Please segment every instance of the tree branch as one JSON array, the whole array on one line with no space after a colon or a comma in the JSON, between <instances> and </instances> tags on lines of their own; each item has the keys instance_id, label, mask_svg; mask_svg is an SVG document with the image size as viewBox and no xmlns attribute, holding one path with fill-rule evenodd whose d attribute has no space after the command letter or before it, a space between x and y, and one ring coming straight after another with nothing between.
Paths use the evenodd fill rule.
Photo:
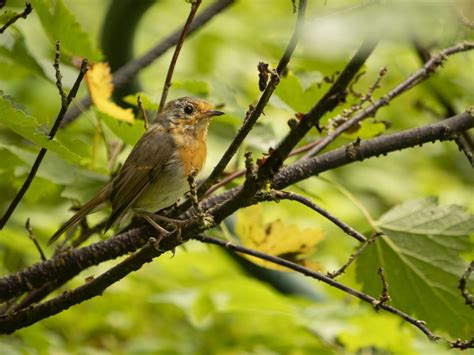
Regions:
<instances>
[{"instance_id":1,"label":"tree branch","mask_svg":"<svg viewBox=\"0 0 474 355\"><path fill-rule=\"evenodd\" d=\"M291 151L308 132L314 126L318 126L321 118L327 113L331 111L345 98L347 94L346 90L352 80L374 50L377 43L374 39L370 38L364 41L359 49L344 69L335 82L327 92L309 112L305 114L298 125L294 126L288 134L266 160L259 170L260 177L267 178L277 171Z\"/></svg>"},{"instance_id":2,"label":"tree branch","mask_svg":"<svg viewBox=\"0 0 474 355\"><path fill-rule=\"evenodd\" d=\"M56 76L58 79L57 85L60 89L61 99L61 108L55 121L49 133L49 140L53 139L63 120L71 102L76 95L83 78L88 69L87 64L89 63L86 58L82 62L79 74L71 90L65 100L62 92L62 85L60 80L61 76L59 72L59 65L56 69ZM0 221L0 231L4 227L31 184L38 170L47 151L47 149L43 147L40 151L25 181ZM55 61L56 64L57 59Z\"/></svg>"},{"instance_id":3,"label":"tree branch","mask_svg":"<svg viewBox=\"0 0 474 355\"><path fill-rule=\"evenodd\" d=\"M251 201L256 193L272 176L277 171L284 160L299 141L310 129L312 125L317 124L323 114L333 109L345 95L346 88L375 47L375 43L371 40L367 40L362 45L343 71L337 80L319 102L303 118L300 123L293 127L290 132L282 141L276 149L263 161L258 170L258 179L246 180L242 188L238 189L236 195L222 202L222 205L211 212L218 223L242 206L242 201Z\"/></svg>"},{"instance_id":4,"label":"tree branch","mask_svg":"<svg viewBox=\"0 0 474 355\"><path fill-rule=\"evenodd\" d=\"M474 141L471 135L467 132L464 132L454 139L459 148L465 155L473 168L474 166ZM448 98L435 86L430 86L429 89L431 93L438 102L443 106L445 113L444 117L439 117L441 118L454 116L457 112L455 108ZM428 49L423 46L417 38L413 38L413 44L415 49L418 56L423 63L427 62L431 59L431 55Z\"/></svg>"},{"instance_id":5,"label":"tree branch","mask_svg":"<svg viewBox=\"0 0 474 355\"><path fill-rule=\"evenodd\" d=\"M461 114L436 123L392 134L369 139L365 141L352 143L313 158L299 161L283 168L274 176L270 183L270 187L277 190L283 189L302 180L329 170L357 161L361 161L373 157L387 154L395 151L423 145L429 142L451 140L456 135L474 127L474 108ZM239 208L238 204L231 206L225 202L236 199L243 186L238 186L216 196L212 196L201 202L202 209L213 215L217 224ZM181 216L184 218L189 217L193 211L188 211ZM251 200L252 197L241 200Z\"/></svg>"},{"instance_id":6,"label":"tree branch","mask_svg":"<svg viewBox=\"0 0 474 355\"><path fill-rule=\"evenodd\" d=\"M360 161L392 152L424 144L429 142L451 140L460 133L468 130L474 127L474 108L463 113L432 124L417 128L407 130L362 141L356 141L350 144L315 157L299 161L282 169L275 177L272 181L271 188L280 189L312 176L320 174L322 172L342 166L355 161Z\"/></svg>"},{"instance_id":7,"label":"tree branch","mask_svg":"<svg viewBox=\"0 0 474 355\"><path fill-rule=\"evenodd\" d=\"M191 238L206 243L220 246L238 253L249 255L264 260L286 267L299 273L317 280L336 288L346 293L372 305L378 302L378 299L349 287L338 282L329 277L300 265L287 260L252 249L237 245L227 241L207 236L197 235ZM426 326L424 321L418 320L392 306L387 305L384 303L378 303L378 307L398 316L410 323L419 329L431 340L436 340L440 338L432 333Z\"/></svg>"},{"instance_id":8,"label":"tree branch","mask_svg":"<svg viewBox=\"0 0 474 355\"><path fill-rule=\"evenodd\" d=\"M321 207L312 202L311 200L301 195L291 192L285 191L271 190L269 196L270 194L270 199L285 200L289 200L298 202L318 213L333 223L337 226L344 232L358 241L362 243L366 242L367 240L363 235L339 219L337 218Z\"/></svg>"},{"instance_id":9,"label":"tree branch","mask_svg":"<svg viewBox=\"0 0 474 355\"><path fill-rule=\"evenodd\" d=\"M352 254L351 255L348 260L342 267L335 271L331 272L327 272L326 275L327 276L333 279L343 274L347 269L356 259L358 257L362 254L367 247L369 245L373 243L378 236L380 236L380 233L376 232L370 238L366 239L358 249Z\"/></svg>"},{"instance_id":10,"label":"tree branch","mask_svg":"<svg viewBox=\"0 0 474 355\"><path fill-rule=\"evenodd\" d=\"M437 55L428 60L423 67L418 70L380 99L375 102L370 106L360 112L351 119L347 121L338 127L330 134L322 140L319 144L306 154L304 158L314 157L344 132L360 122L365 118L374 116L380 108L387 105L395 98L412 88L416 85L429 78L442 64L447 58L450 55L474 49L474 43L469 42L465 42L442 50L438 55Z\"/></svg>"},{"instance_id":11,"label":"tree branch","mask_svg":"<svg viewBox=\"0 0 474 355\"><path fill-rule=\"evenodd\" d=\"M13 24L20 18L26 19L28 15L32 12L33 9L30 3L28 2L26 2L24 10L22 12L18 13L8 20L0 29L0 34L2 34L7 28Z\"/></svg>"},{"instance_id":12,"label":"tree branch","mask_svg":"<svg viewBox=\"0 0 474 355\"><path fill-rule=\"evenodd\" d=\"M198 196L203 196L206 192L218 179L236 152L259 118L263 111L280 80L280 76L288 64L299 40L300 35L304 24L304 20L307 0L300 0L299 2L297 18L293 34L284 53L281 58L274 73L270 76L270 80L260 97L254 109L251 109L250 114L245 119L243 126L240 128L235 137L209 176L198 189ZM189 202L186 207L189 207Z\"/></svg>"},{"instance_id":13,"label":"tree branch","mask_svg":"<svg viewBox=\"0 0 474 355\"><path fill-rule=\"evenodd\" d=\"M142 247L150 236L150 230L144 227L132 229L109 239L78 249L68 250L44 262L37 263L16 273L0 278L0 300L5 301L14 297L19 296L25 292L41 287L45 283L59 279L63 280L72 278L83 270L91 266L99 264L104 261L113 259L128 253L133 252Z\"/></svg>"},{"instance_id":14,"label":"tree branch","mask_svg":"<svg viewBox=\"0 0 474 355\"><path fill-rule=\"evenodd\" d=\"M161 252L154 238L150 238L147 244L143 248L98 277L71 291L66 292L59 296L43 303L36 305L17 311L12 312L7 315L0 316L0 334L9 334L19 329L35 323L40 320L56 314L70 307L93 297L101 295L107 287L118 281L130 273L139 269L144 264L151 261L154 257L160 255Z\"/></svg>"},{"instance_id":15,"label":"tree branch","mask_svg":"<svg viewBox=\"0 0 474 355\"><path fill-rule=\"evenodd\" d=\"M35 323L40 320L56 314L74 305L102 294L106 288L123 278L130 273L139 269L144 264L163 253L163 251L155 239L151 238L143 248L98 277L71 291L65 293L46 302L4 315L0 317L0 333L9 334L19 329ZM439 339L425 325L423 321L417 320L405 313L393 307L380 302L375 298L344 285L318 272L309 269L284 259L269 255L258 251L233 244L229 242L206 236L198 235L191 238L207 243L215 244L237 252L247 254L288 268L325 283L355 297L385 310L398 316L417 327L432 340Z\"/></svg>"}]
</instances>

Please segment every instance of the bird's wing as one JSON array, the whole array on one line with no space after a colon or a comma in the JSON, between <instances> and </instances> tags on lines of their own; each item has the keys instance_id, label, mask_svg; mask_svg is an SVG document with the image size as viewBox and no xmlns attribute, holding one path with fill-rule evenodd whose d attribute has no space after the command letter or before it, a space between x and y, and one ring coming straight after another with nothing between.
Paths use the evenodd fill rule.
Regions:
<instances>
[{"instance_id":1,"label":"bird's wing","mask_svg":"<svg viewBox=\"0 0 474 355\"><path fill-rule=\"evenodd\" d=\"M163 168L170 160L173 156L176 149L176 145L170 135L163 132L160 127L155 126L145 133L137 143L128 157L119 173L115 178L113 182L113 190L110 197L113 211L106 225L106 230L112 226L122 215L139 197L152 181L159 175Z\"/></svg>"}]
</instances>

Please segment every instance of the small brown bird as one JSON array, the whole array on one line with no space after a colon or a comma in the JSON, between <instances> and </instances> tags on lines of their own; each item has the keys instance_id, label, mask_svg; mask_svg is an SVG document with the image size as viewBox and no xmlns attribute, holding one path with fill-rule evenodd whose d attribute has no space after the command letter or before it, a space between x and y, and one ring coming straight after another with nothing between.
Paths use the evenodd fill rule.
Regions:
<instances>
[{"instance_id":1,"label":"small brown bird","mask_svg":"<svg viewBox=\"0 0 474 355\"><path fill-rule=\"evenodd\" d=\"M112 212L105 226L105 230L131 213L141 214L152 223L147 215L171 205L188 190L188 176L194 171L199 173L205 162L207 151L206 139L208 126L210 118L224 114L223 112L216 110L212 104L202 99L187 97L183 97L169 102L153 122L149 129L139 140L131 152L117 175L99 191L97 195L88 202L74 215L57 230L47 243L51 244L56 240L67 230L78 223L88 214L107 202L112 205Z\"/></svg>"}]
</instances>

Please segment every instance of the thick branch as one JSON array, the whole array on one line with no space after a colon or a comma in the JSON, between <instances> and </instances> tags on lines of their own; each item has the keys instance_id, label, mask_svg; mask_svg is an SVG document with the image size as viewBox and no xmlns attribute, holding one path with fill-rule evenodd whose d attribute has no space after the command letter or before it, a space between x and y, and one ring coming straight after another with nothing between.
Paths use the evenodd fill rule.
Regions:
<instances>
[{"instance_id":1,"label":"thick branch","mask_svg":"<svg viewBox=\"0 0 474 355\"><path fill-rule=\"evenodd\" d=\"M146 246L117 265L98 277L71 291L66 292L59 296L53 299L40 304L29 307L0 317L0 333L5 334L10 334L16 330L27 326L33 324L38 321L58 313L70 307L93 297L101 295L105 290L108 287L132 272L140 269L143 264L151 261L153 257L161 254L155 239L151 238Z\"/></svg>"},{"instance_id":2,"label":"thick branch","mask_svg":"<svg viewBox=\"0 0 474 355\"><path fill-rule=\"evenodd\" d=\"M474 112L468 111L463 113L439 122L422 127L407 130L397 133L382 136L362 141L357 141L350 144L315 157L297 162L282 169L275 177L272 182L272 187L276 189L280 189L312 176L317 175L322 172L342 166L352 162L359 161L396 151L439 140L439 141L450 140L457 136L459 133L464 132L474 127Z\"/></svg>"},{"instance_id":3,"label":"thick branch","mask_svg":"<svg viewBox=\"0 0 474 355\"><path fill-rule=\"evenodd\" d=\"M451 140L456 135L474 127L474 113L468 111L461 114L433 124L371 139L357 143L357 145L353 143L313 158L297 162L283 168L275 175L270 184L271 188L279 190L315 175L357 161L361 161L376 156L384 155L399 150L422 145L429 142ZM202 208L213 215L217 224L240 207L238 202L233 207L225 203L230 200L235 200L242 189L242 185L229 190L217 196L213 196L201 202ZM189 217L189 211L184 215Z\"/></svg>"},{"instance_id":4,"label":"thick branch","mask_svg":"<svg viewBox=\"0 0 474 355\"><path fill-rule=\"evenodd\" d=\"M25 292L35 289L50 281L58 280L66 280L71 278L90 266L99 264L104 261L113 259L128 253L133 252L142 247L149 237L145 228L138 228L126 232L104 241L99 242L83 248L70 250L58 255L53 258L46 261L35 264L23 270L0 279L0 300L5 301L13 297L19 296Z\"/></svg>"}]
</instances>

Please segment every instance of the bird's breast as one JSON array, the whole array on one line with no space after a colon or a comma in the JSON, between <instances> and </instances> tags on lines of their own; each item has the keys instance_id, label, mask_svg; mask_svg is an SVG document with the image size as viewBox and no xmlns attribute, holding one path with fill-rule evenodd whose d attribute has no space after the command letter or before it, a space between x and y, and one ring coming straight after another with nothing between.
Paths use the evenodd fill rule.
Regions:
<instances>
[{"instance_id":1,"label":"bird's breast","mask_svg":"<svg viewBox=\"0 0 474 355\"><path fill-rule=\"evenodd\" d=\"M198 172L202 169L205 163L207 152L207 147L205 139L205 136L201 138L196 138L194 137L190 139L185 137L176 140L177 146L177 151L179 159L182 164L184 173L186 177L193 171Z\"/></svg>"}]
</instances>

